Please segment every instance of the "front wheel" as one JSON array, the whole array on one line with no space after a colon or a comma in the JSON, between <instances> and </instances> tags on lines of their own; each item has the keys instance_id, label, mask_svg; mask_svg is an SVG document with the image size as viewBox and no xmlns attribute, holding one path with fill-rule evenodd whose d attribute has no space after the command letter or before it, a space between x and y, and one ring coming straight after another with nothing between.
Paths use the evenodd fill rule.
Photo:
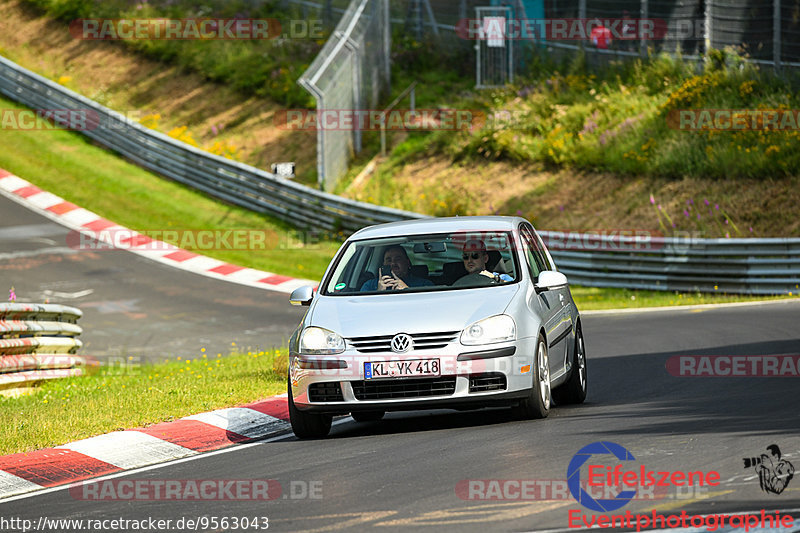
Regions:
<instances>
[{"instance_id":1,"label":"front wheel","mask_svg":"<svg viewBox=\"0 0 800 533\"><path fill-rule=\"evenodd\" d=\"M537 342L536 356L532 365L532 386L527 397L523 399L515 409L515 414L522 418L529 419L536 419L545 418L548 416L551 403L551 392L548 351L544 338L540 335Z\"/></svg>"},{"instance_id":2,"label":"front wheel","mask_svg":"<svg viewBox=\"0 0 800 533\"><path fill-rule=\"evenodd\" d=\"M567 382L553 391L553 397L558 405L578 404L584 402L587 394L587 378L586 355L584 341L580 325L578 325L576 329L574 352L573 354L571 374Z\"/></svg>"},{"instance_id":3,"label":"front wheel","mask_svg":"<svg viewBox=\"0 0 800 533\"><path fill-rule=\"evenodd\" d=\"M292 429L296 437L300 439L311 439L322 438L328 435L331 429L332 419L332 415L303 412L296 407L293 401L291 383L287 382L288 394L288 408Z\"/></svg>"}]
</instances>

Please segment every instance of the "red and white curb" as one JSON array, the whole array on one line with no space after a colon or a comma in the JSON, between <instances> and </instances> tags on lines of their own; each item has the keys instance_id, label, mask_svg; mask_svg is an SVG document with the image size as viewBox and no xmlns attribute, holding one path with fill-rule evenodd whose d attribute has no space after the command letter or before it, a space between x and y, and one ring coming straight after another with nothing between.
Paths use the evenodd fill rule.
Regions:
<instances>
[{"instance_id":1,"label":"red and white curb","mask_svg":"<svg viewBox=\"0 0 800 533\"><path fill-rule=\"evenodd\" d=\"M111 236L122 232L131 236L119 241L128 251L169 266L210 277L254 287L288 293L298 287L305 285L318 285L315 281L299 279L231 264L179 248L170 244L158 241L117 224L48 192L44 191L27 181L0 168L0 194L69 228L110 245L118 244L110 241Z\"/></svg>"},{"instance_id":2,"label":"red and white curb","mask_svg":"<svg viewBox=\"0 0 800 533\"><path fill-rule=\"evenodd\" d=\"M59 447L0 457L0 503L5 498L60 485L64 485L123 471L178 459L284 433L290 430L287 399L285 394L243 406L217 410L143 428L114 432L73 442Z\"/></svg>"}]
</instances>

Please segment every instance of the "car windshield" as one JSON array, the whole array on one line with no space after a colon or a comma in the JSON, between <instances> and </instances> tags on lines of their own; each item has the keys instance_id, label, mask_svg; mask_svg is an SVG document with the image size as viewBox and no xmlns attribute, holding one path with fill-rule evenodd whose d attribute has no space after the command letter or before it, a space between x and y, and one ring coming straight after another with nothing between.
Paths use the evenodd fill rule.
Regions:
<instances>
[{"instance_id":1,"label":"car windshield","mask_svg":"<svg viewBox=\"0 0 800 533\"><path fill-rule=\"evenodd\" d=\"M520 272L510 232L460 232L454 233L419 235L370 239L350 242L340 255L332 273L325 284L323 294L328 295L373 294L402 291L424 292L504 285L518 281Z\"/></svg>"}]
</instances>

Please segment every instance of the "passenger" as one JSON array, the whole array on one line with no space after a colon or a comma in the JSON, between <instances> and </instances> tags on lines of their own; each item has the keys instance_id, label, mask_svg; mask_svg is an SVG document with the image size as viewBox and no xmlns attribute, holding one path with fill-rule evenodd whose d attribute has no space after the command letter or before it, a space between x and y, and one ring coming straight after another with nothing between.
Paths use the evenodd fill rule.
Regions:
<instances>
[{"instance_id":1,"label":"passenger","mask_svg":"<svg viewBox=\"0 0 800 533\"><path fill-rule=\"evenodd\" d=\"M455 281L452 286L484 286L493 285L505 281L510 281L514 279L506 274L496 273L488 271L486 267L489 257L484 242L479 240L470 240L465 243L463 249L462 258L467 274Z\"/></svg>"},{"instance_id":2,"label":"passenger","mask_svg":"<svg viewBox=\"0 0 800 533\"><path fill-rule=\"evenodd\" d=\"M362 286L360 291L369 291L402 290L412 287L432 286L434 285L430 280L414 276L410 273L411 263L405 250L401 245L394 245L387 248L384 252L383 261L383 266L391 266L391 275L380 276L367 281Z\"/></svg>"}]
</instances>

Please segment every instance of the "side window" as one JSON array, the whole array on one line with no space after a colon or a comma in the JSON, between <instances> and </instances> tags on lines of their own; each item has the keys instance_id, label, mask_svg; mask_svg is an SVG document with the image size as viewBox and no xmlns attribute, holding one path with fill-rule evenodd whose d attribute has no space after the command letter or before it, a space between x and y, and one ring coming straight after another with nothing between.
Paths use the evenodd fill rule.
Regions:
<instances>
[{"instance_id":1,"label":"side window","mask_svg":"<svg viewBox=\"0 0 800 533\"><path fill-rule=\"evenodd\" d=\"M545 248L540 236L537 232L535 235L536 242L538 245L538 249L540 250L544 265L545 265L547 270L551 270L553 271L557 270L545 250Z\"/></svg>"},{"instance_id":2,"label":"side window","mask_svg":"<svg viewBox=\"0 0 800 533\"><path fill-rule=\"evenodd\" d=\"M537 280L539 273L546 269L541 254L539 254L531 235L523 229L521 235L524 246L526 260L532 279Z\"/></svg>"}]
</instances>

